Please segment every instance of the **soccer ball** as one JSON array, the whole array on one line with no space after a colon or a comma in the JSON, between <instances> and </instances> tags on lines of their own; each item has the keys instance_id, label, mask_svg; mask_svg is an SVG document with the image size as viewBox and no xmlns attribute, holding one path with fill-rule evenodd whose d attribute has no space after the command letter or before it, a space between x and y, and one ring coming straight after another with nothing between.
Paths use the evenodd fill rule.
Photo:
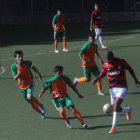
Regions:
<instances>
[{"instance_id":1,"label":"soccer ball","mask_svg":"<svg viewBox=\"0 0 140 140\"><path fill-rule=\"evenodd\" d=\"M103 112L106 114L111 114L113 112L113 108L111 104L110 103L106 103L103 107Z\"/></svg>"}]
</instances>

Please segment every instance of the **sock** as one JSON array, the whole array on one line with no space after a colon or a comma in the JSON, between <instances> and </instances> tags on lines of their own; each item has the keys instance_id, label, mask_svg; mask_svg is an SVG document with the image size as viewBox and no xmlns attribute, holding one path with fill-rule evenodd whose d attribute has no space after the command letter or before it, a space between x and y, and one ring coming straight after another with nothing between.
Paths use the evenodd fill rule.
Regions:
<instances>
[{"instance_id":1,"label":"sock","mask_svg":"<svg viewBox=\"0 0 140 140\"><path fill-rule=\"evenodd\" d=\"M95 42L98 38L98 36L95 36Z\"/></svg>"},{"instance_id":2,"label":"sock","mask_svg":"<svg viewBox=\"0 0 140 140\"><path fill-rule=\"evenodd\" d=\"M120 113L121 112L113 112L113 119L112 124L112 128L115 128L116 124L117 124Z\"/></svg>"},{"instance_id":3,"label":"sock","mask_svg":"<svg viewBox=\"0 0 140 140\"><path fill-rule=\"evenodd\" d=\"M99 41L102 47L103 46L104 46L103 40L101 35L100 37L99 35Z\"/></svg>"},{"instance_id":4,"label":"sock","mask_svg":"<svg viewBox=\"0 0 140 140\"><path fill-rule=\"evenodd\" d=\"M98 92L101 92L102 94L102 89L101 80L98 80L97 83Z\"/></svg>"},{"instance_id":5,"label":"sock","mask_svg":"<svg viewBox=\"0 0 140 140\"><path fill-rule=\"evenodd\" d=\"M38 101L36 97L32 97L34 98L32 99L34 103L35 103L40 107L43 105Z\"/></svg>"},{"instance_id":6,"label":"sock","mask_svg":"<svg viewBox=\"0 0 140 140\"><path fill-rule=\"evenodd\" d=\"M37 112L41 114L42 114L42 113L38 107L33 101L31 104L30 102L31 107Z\"/></svg>"},{"instance_id":7,"label":"sock","mask_svg":"<svg viewBox=\"0 0 140 140\"><path fill-rule=\"evenodd\" d=\"M57 49L57 45L58 43L56 39L54 43L55 49L56 51Z\"/></svg>"},{"instance_id":8,"label":"sock","mask_svg":"<svg viewBox=\"0 0 140 140\"><path fill-rule=\"evenodd\" d=\"M73 109L72 112L75 116L81 123L81 124L85 124L84 123L83 119L80 113L75 109Z\"/></svg>"},{"instance_id":9,"label":"sock","mask_svg":"<svg viewBox=\"0 0 140 140\"><path fill-rule=\"evenodd\" d=\"M69 121L66 115L65 109L63 109L59 111L59 113L62 119L66 121L66 122L70 122Z\"/></svg>"},{"instance_id":10,"label":"sock","mask_svg":"<svg viewBox=\"0 0 140 140\"><path fill-rule=\"evenodd\" d=\"M63 39L63 49L66 49L66 39Z\"/></svg>"},{"instance_id":11,"label":"sock","mask_svg":"<svg viewBox=\"0 0 140 140\"><path fill-rule=\"evenodd\" d=\"M86 80L86 77L80 77L82 78L77 78L77 80L75 81L80 82L86 82L87 78Z\"/></svg>"},{"instance_id":12,"label":"sock","mask_svg":"<svg viewBox=\"0 0 140 140\"><path fill-rule=\"evenodd\" d=\"M122 112L126 113L130 111L129 110L127 107L122 107Z\"/></svg>"}]
</instances>

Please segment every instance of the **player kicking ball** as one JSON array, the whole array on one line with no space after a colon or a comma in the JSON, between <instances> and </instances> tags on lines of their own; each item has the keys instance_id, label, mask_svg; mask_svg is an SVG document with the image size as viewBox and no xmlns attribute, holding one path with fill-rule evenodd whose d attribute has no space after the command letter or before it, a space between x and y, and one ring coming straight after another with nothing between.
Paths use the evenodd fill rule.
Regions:
<instances>
[{"instance_id":1,"label":"player kicking ball","mask_svg":"<svg viewBox=\"0 0 140 140\"><path fill-rule=\"evenodd\" d=\"M67 117L64 107L67 107L75 116L80 122L82 126L82 128L86 128L88 127L86 123L84 123L84 121L81 115L75 107L72 101L67 92L66 85L70 86L73 90L78 96L79 98L83 98L83 96L79 94L78 90L73 85L70 79L67 77L63 75L63 67L61 66L55 66L54 71L55 75L46 81L46 83L44 84L40 94L39 95L40 98L48 88L50 91L51 96L53 100L52 101L54 104L57 110L58 110L61 117L65 122L67 127L70 128L74 128Z\"/></svg>"},{"instance_id":2,"label":"player kicking ball","mask_svg":"<svg viewBox=\"0 0 140 140\"><path fill-rule=\"evenodd\" d=\"M45 109L43 105L44 104L42 104L38 101L36 97L33 96L34 87L33 76L31 70L31 69L35 72L36 72L40 81L42 78L41 74L39 72L35 66L33 65L31 61L27 61L23 60L23 52L20 50L14 52L14 57L16 61L16 62L11 65L11 69L14 80L18 80L18 85L20 89L21 94L25 100L29 103L34 110L40 114L42 119L45 119L46 118L44 114L45 113Z\"/></svg>"},{"instance_id":3,"label":"player kicking ball","mask_svg":"<svg viewBox=\"0 0 140 140\"><path fill-rule=\"evenodd\" d=\"M94 80L91 83L91 85L96 83L99 80L103 78L107 73L109 84L109 88L111 99L111 103L114 108L113 116L112 127L109 132L109 134L112 134L116 132L116 126L120 113L122 112L126 113L126 119L129 120L131 119L131 114L132 108L130 107L121 107L121 105L127 93L128 88L127 85L126 75L125 71L128 70L134 79L136 85L140 85L140 83L137 79L133 70L125 60L120 58L114 57L114 55L112 51L107 51L106 56L106 60L104 64L103 65L101 74Z\"/></svg>"}]
</instances>

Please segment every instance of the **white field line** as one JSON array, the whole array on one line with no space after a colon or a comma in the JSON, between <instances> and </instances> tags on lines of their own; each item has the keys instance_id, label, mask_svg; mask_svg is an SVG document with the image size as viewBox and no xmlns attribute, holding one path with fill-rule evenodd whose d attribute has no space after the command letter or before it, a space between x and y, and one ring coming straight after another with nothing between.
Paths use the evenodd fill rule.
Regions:
<instances>
[{"instance_id":1,"label":"white field line","mask_svg":"<svg viewBox=\"0 0 140 140\"><path fill-rule=\"evenodd\" d=\"M23 58L27 57L30 57L35 56L47 54L54 53L54 51L48 51L44 52L39 52L32 54L23 56L25 57ZM128 36L130 37L126 37L112 40L107 40L103 42L113 42L118 41L131 39L135 37L136 36ZM14 60L14 58L4 58L6 59L1 59L1 61L5 61ZM72 50L76 48L81 48L81 46L76 46L74 47L69 48L67 49Z\"/></svg>"},{"instance_id":2,"label":"white field line","mask_svg":"<svg viewBox=\"0 0 140 140\"><path fill-rule=\"evenodd\" d=\"M5 68L4 67L0 67L0 75L1 75L5 72Z\"/></svg>"}]
</instances>

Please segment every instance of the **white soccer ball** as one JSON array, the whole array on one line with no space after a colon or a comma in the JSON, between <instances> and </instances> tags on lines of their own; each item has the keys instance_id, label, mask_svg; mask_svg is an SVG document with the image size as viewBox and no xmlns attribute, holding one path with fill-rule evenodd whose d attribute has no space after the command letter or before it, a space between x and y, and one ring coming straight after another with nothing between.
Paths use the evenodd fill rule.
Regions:
<instances>
[{"instance_id":1,"label":"white soccer ball","mask_svg":"<svg viewBox=\"0 0 140 140\"><path fill-rule=\"evenodd\" d=\"M113 108L111 104L110 103L106 103L103 107L103 112L106 114L111 114L113 112Z\"/></svg>"}]
</instances>

